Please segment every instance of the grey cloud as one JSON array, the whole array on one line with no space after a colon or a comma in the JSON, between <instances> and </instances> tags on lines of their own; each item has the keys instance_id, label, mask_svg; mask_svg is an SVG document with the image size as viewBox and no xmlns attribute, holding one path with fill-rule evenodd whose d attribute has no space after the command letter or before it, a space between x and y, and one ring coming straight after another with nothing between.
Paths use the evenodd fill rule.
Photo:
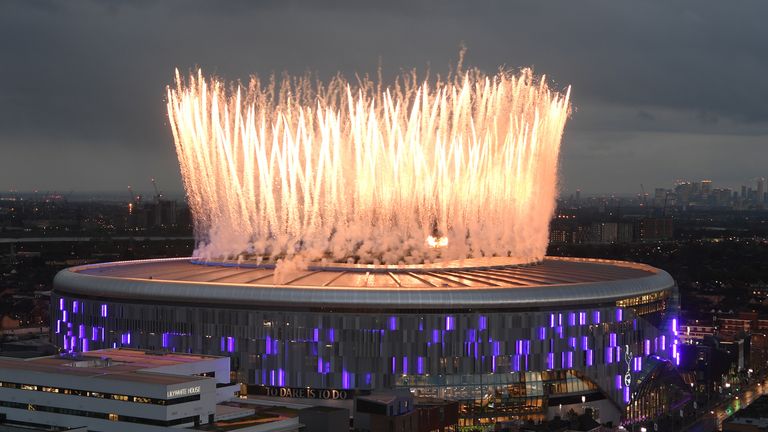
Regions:
<instances>
[{"instance_id":1,"label":"grey cloud","mask_svg":"<svg viewBox=\"0 0 768 432\"><path fill-rule=\"evenodd\" d=\"M512 67L531 66L561 87L572 85L575 110L564 144L563 171L566 184L614 180L607 174L595 175L603 162L622 164L620 155L607 159L613 144L607 131L645 138L654 133L670 134L686 142L710 133L738 137L768 135L768 82L764 78L768 65L764 46L768 30L763 24L768 4L759 0L736 2L684 0L549 2L477 1L227 1L150 1L129 2L97 1L50 2L37 0L0 2L0 143L4 156L0 161L0 190L12 182L25 188L44 183L71 182L74 188L98 187L113 188L164 172L166 184L180 185L164 110L164 91L176 66L184 70L198 66L229 79L246 79L252 73L317 71L320 75L374 73L381 58L387 77L402 69L431 67L433 72L444 72L456 61L459 43L468 45L467 62L490 71L503 64ZM33 154L56 155L64 150L75 156L65 158L78 175L64 175L52 166L44 172L14 163L14 158L31 162ZM591 152L591 165L576 162L583 143L600 135L605 152ZM130 158L131 169L99 170L99 181L87 175L92 165L115 166ZM702 171L710 168L702 157L687 161ZM649 173L665 177L667 167L647 167ZM647 152L642 145L637 151L641 158Z\"/></svg>"}]
</instances>

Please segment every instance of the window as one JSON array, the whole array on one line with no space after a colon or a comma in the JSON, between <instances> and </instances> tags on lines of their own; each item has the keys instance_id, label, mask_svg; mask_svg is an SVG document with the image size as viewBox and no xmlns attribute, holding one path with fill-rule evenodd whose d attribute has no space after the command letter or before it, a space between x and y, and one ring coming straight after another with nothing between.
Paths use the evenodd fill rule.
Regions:
<instances>
[{"instance_id":1,"label":"window","mask_svg":"<svg viewBox=\"0 0 768 432\"><path fill-rule=\"evenodd\" d=\"M108 415L108 419L111 421L119 421L119 417L117 414L113 413L109 413Z\"/></svg>"}]
</instances>

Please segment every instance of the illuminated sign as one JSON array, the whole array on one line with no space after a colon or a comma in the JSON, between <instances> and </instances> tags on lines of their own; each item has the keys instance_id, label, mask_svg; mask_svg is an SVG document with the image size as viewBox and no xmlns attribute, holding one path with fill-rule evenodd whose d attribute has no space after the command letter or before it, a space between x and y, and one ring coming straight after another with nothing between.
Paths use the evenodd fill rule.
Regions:
<instances>
[{"instance_id":1,"label":"illuminated sign","mask_svg":"<svg viewBox=\"0 0 768 432\"><path fill-rule=\"evenodd\" d=\"M253 393L273 397L312 399L335 400L346 400L353 399L355 395L355 390L327 389L319 389L308 387L301 388L279 387L257 386L249 386L249 393Z\"/></svg>"},{"instance_id":2,"label":"illuminated sign","mask_svg":"<svg viewBox=\"0 0 768 432\"><path fill-rule=\"evenodd\" d=\"M624 378L624 382L626 387L630 387L632 382L631 377L631 363L633 354L630 350L629 345L625 345L625 361L627 365L627 369Z\"/></svg>"},{"instance_id":3,"label":"illuminated sign","mask_svg":"<svg viewBox=\"0 0 768 432\"><path fill-rule=\"evenodd\" d=\"M201 391L201 386L194 386L192 387L170 390L167 391L167 399L199 394Z\"/></svg>"}]
</instances>

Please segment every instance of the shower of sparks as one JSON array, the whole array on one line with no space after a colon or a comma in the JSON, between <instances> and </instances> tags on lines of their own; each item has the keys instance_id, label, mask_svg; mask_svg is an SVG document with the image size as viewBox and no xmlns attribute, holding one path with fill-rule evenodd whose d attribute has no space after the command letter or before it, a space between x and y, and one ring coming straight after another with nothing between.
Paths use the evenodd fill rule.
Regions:
<instances>
[{"instance_id":1,"label":"shower of sparks","mask_svg":"<svg viewBox=\"0 0 768 432\"><path fill-rule=\"evenodd\" d=\"M415 73L403 75L392 86L366 79L351 83L338 76L325 85L305 76L263 81L253 77L247 86L229 84L198 71L185 78L177 72L175 85L168 89L168 111L184 183L194 219L198 244L197 255L205 259L251 259L261 262L295 257L309 262L318 261L395 264L491 256L512 256L530 262L543 258L548 241L548 225L554 210L560 141L569 111L569 94L551 90L543 78L536 78L529 69L516 74L505 70L491 76L472 69L444 79L419 80Z\"/></svg>"}]
</instances>

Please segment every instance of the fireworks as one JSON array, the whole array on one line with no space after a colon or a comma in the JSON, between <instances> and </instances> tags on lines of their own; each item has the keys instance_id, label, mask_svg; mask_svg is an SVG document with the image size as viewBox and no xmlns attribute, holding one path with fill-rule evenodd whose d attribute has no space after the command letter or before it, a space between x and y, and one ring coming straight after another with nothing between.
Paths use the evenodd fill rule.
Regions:
<instances>
[{"instance_id":1,"label":"fireworks","mask_svg":"<svg viewBox=\"0 0 768 432\"><path fill-rule=\"evenodd\" d=\"M260 262L298 256L301 260L393 264L489 256L512 256L531 262L544 256L548 240L548 225L554 209L560 141L569 110L569 94L554 91L528 69L516 74L504 70L491 76L472 69L444 79L418 80L415 73L403 75L391 86L365 78L353 84L338 76L324 85L306 76L262 81L254 77L247 86L230 84L197 72L184 79L177 71L175 86L168 88L168 111L184 183L194 219L199 246L196 254L205 259L249 258Z\"/></svg>"}]
</instances>

